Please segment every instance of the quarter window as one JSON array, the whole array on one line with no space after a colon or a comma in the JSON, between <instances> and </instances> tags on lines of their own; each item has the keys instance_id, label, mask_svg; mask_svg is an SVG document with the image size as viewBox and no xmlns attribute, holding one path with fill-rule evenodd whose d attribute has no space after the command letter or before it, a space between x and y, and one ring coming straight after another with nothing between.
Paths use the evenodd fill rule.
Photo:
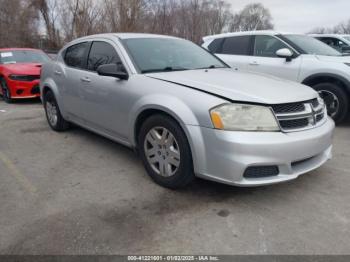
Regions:
<instances>
[{"instance_id":1,"label":"quarter window","mask_svg":"<svg viewBox=\"0 0 350 262\"><path fill-rule=\"evenodd\" d=\"M288 48L288 46L283 43L283 42L276 38L271 36L257 35L255 38L254 52L254 56L265 57L277 57L276 53L279 49Z\"/></svg>"},{"instance_id":2,"label":"quarter window","mask_svg":"<svg viewBox=\"0 0 350 262\"><path fill-rule=\"evenodd\" d=\"M225 39L222 48L221 54L243 55L249 55L250 45L250 36L237 36L235 37L230 37Z\"/></svg>"},{"instance_id":3,"label":"quarter window","mask_svg":"<svg viewBox=\"0 0 350 262\"><path fill-rule=\"evenodd\" d=\"M69 66L83 69L86 67L85 62L85 56L87 49L89 45L88 42L83 42L85 43L81 43L68 47L66 51L64 59L65 63Z\"/></svg>"},{"instance_id":4,"label":"quarter window","mask_svg":"<svg viewBox=\"0 0 350 262\"><path fill-rule=\"evenodd\" d=\"M109 44L105 42L93 42L90 52L88 60L88 70L95 71L97 71L97 68L102 65L107 64L121 64L121 61L114 47Z\"/></svg>"}]
</instances>

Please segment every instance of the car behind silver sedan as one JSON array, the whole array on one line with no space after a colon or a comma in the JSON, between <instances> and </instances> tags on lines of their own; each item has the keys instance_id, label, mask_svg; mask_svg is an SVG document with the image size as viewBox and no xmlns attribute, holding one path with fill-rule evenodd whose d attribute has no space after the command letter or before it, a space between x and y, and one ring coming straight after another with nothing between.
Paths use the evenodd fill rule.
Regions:
<instances>
[{"instance_id":1,"label":"car behind silver sedan","mask_svg":"<svg viewBox=\"0 0 350 262\"><path fill-rule=\"evenodd\" d=\"M135 148L139 153L146 169L151 178L160 185L171 188L177 188L189 184L196 176L232 185L247 186L267 185L291 180L322 165L331 157L334 122L329 119L323 102L315 91L308 87L295 83L256 74L235 72L219 59L191 42L173 37L141 34L106 34L80 38L66 45L59 53L57 59L43 66L41 78L41 95L49 125L56 131L66 130L71 122L130 147Z\"/></svg>"}]
</instances>

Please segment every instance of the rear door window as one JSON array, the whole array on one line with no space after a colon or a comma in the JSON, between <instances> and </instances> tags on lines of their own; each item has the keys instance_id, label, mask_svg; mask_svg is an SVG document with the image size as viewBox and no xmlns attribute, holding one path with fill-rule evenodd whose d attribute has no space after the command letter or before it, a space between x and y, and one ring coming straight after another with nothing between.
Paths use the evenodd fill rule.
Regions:
<instances>
[{"instance_id":1,"label":"rear door window","mask_svg":"<svg viewBox=\"0 0 350 262\"><path fill-rule=\"evenodd\" d=\"M340 40L336 38L327 37L323 37L321 38L317 38L326 44L341 52L344 47L348 46L347 44Z\"/></svg>"},{"instance_id":2,"label":"rear door window","mask_svg":"<svg viewBox=\"0 0 350 262\"><path fill-rule=\"evenodd\" d=\"M121 60L114 47L108 43L100 41L96 41L92 43L92 44L88 59L88 70L93 71L97 71L97 68L102 65L107 64L120 64L121 66Z\"/></svg>"},{"instance_id":3,"label":"rear door window","mask_svg":"<svg viewBox=\"0 0 350 262\"><path fill-rule=\"evenodd\" d=\"M86 54L88 50L89 44L88 42L84 42L69 47L67 48L65 53L64 60L65 62L68 66L83 69L87 68L86 67Z\"/></svg>"},{"instance_id":4,"label":"rear door window","mask_svg":"<svg viewBox=\"0 0 350 262\"><path fill-rule=\"evenodd\" d=\"M234 36L236 37L231 37L225 38L225 39L222 45L222 49L220 53L222 54L239 55L249 55L250 53L250 41L251 37L249 36Z\"/></svg>"}]
</instances>

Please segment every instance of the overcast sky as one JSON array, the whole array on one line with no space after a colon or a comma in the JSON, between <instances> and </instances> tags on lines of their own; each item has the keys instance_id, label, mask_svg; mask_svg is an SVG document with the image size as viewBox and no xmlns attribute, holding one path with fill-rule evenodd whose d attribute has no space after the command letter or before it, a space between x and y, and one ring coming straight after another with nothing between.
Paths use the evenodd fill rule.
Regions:
<instances>
[{"instance_id":1,"label":"overcast sky","mask_svg":"<svg viewBox=\"0 0 350 262\"><path fill-rule=\"evenodd\" d=\"M349 19L350 19L350 0L227 0L232 6L233 11L240 11L245 5L250 3L261 2L264 6L269 8L274 20L273 20L276 30L300 33L305 33L316 27L331 27Z\"/></svg>"}]
</instances>

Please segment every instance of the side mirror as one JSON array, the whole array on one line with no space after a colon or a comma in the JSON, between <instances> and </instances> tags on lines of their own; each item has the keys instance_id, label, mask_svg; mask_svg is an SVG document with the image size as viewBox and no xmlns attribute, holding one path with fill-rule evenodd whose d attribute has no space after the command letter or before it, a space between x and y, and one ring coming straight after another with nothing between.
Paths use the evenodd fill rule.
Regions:
<instances>
[{"instance_id":1,"label":"side mirror","mask_svg":"<svg viewBox=\"0 0 350 262\"><path fill-rule=\"evenodd\" d=\"M279 49L276 53L277 56L281 58L285 58L288 62L292 60L293 54L291 50L287 48L282 48L284 49Z\"/></svg>"},{"instance_id":2,"label":"side mirror","mask_svg":"<svg viewBox=\"0 0 350 262\"><path fill-rule=\"evenodd\" d=\"M127 80L129 79L129 75L121 64L104 64L106 65L102 65L97 68L97 73L102 76L106 76L113 77L123 80Z\"/></svg>"}]
</instances>

